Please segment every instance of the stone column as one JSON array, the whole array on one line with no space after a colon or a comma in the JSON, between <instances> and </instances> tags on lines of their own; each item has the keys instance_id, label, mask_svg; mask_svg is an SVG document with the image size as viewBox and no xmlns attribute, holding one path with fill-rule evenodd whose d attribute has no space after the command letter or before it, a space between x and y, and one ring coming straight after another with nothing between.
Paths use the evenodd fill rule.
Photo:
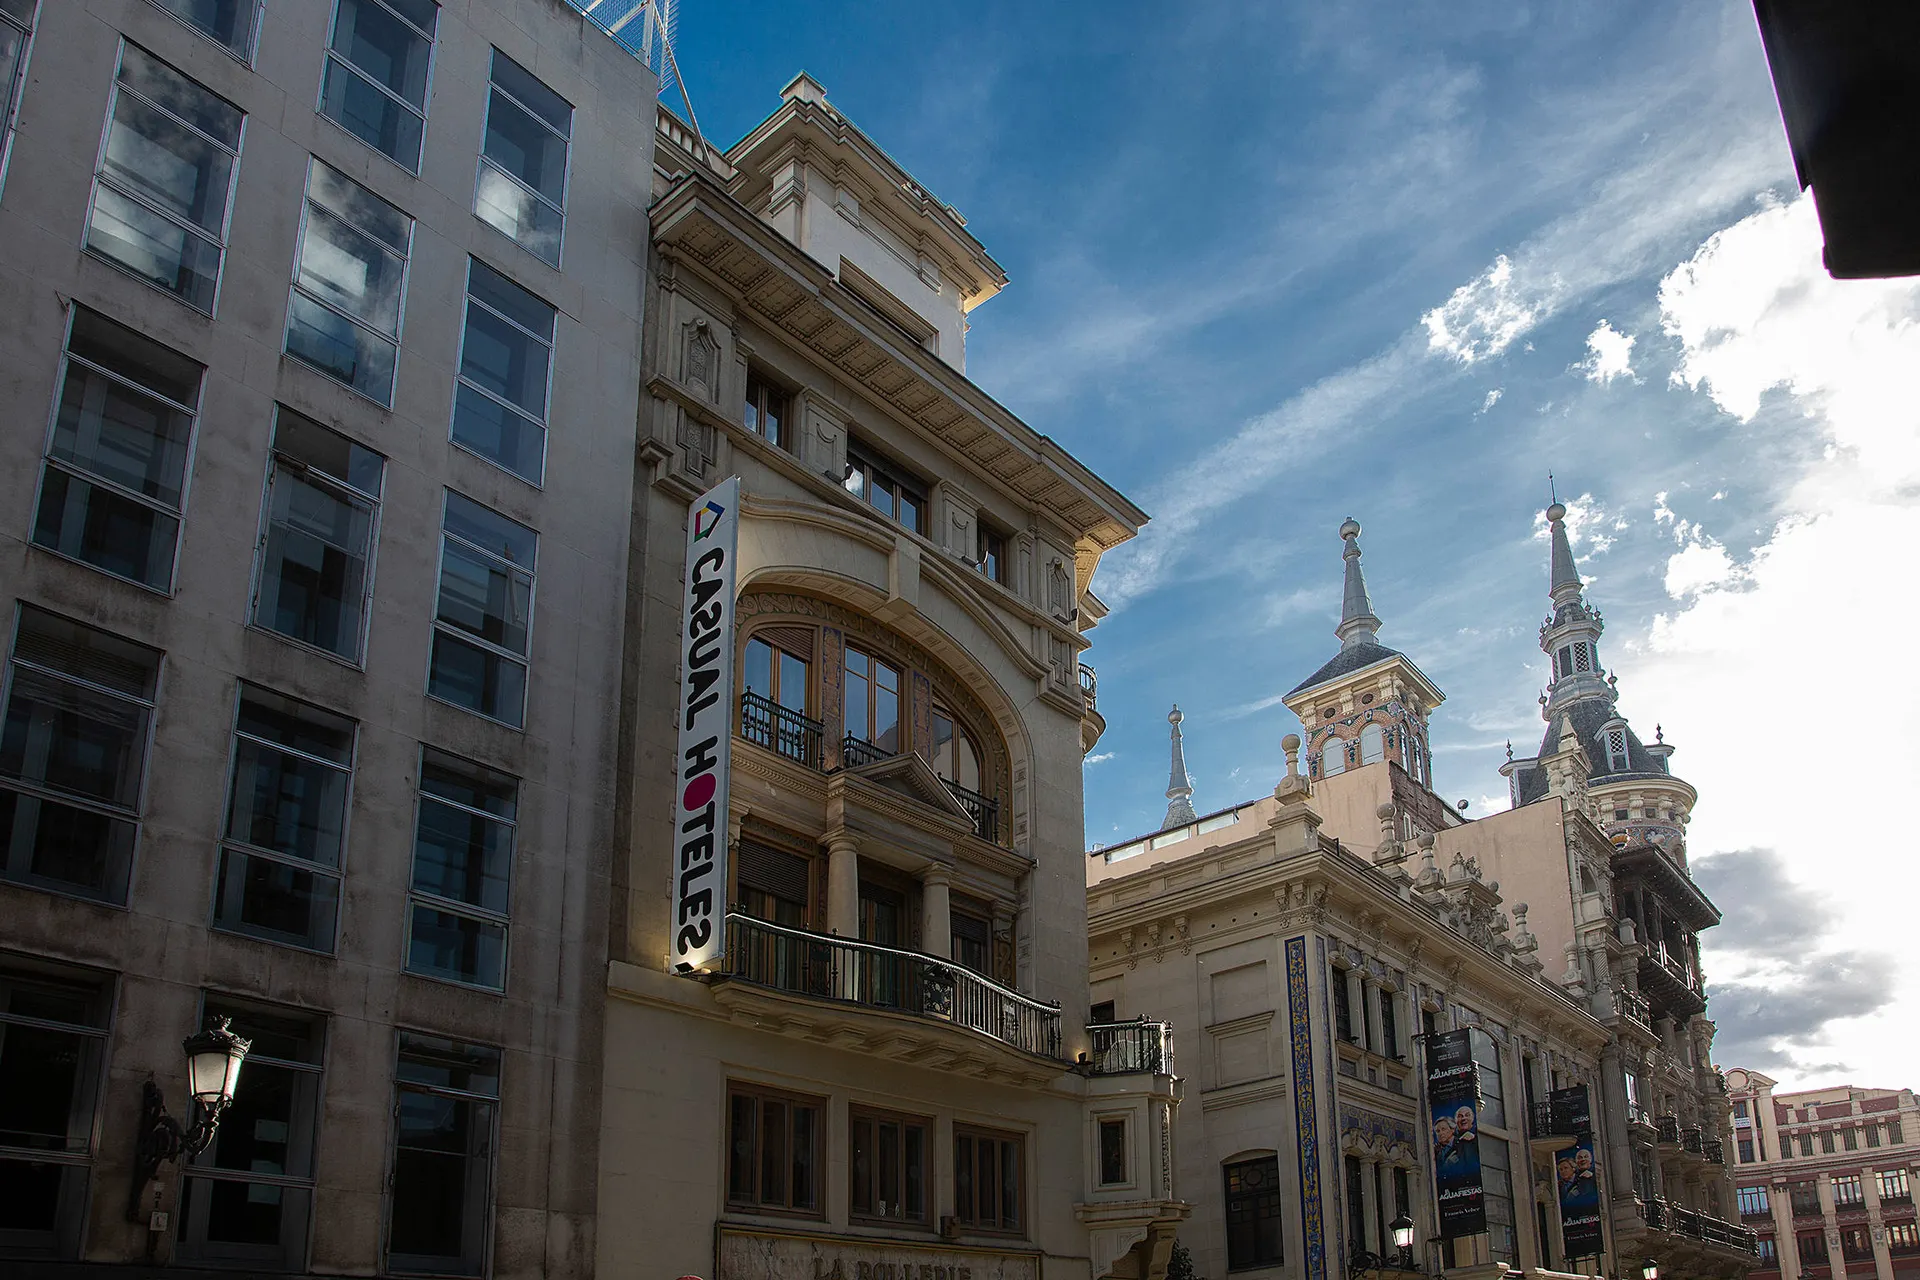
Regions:
<instances>
[{"instance_id":1,"label":"stone column","mask_svg":"<svg viewBox=\"0 0 1920 1280\"><path fill-rule=\"evenodd\" d=\"M829 838L829 862L827 919L829 932L845 938L857 939L859 932L859 882L857 844L853 837L843 831Z\"/></svg>"},{"instance_id":2,"label":"stone column","mask_svg":"<svg viewBox=\"0 0 1920 1280\"><path fill-rule=\"evenodd\" d=\"M947 868L939 864L932 864L922 872L922 920L921 937L923 950L929 954L945 958L951 958L950 876Z\"/></svg>"}]
</instances>

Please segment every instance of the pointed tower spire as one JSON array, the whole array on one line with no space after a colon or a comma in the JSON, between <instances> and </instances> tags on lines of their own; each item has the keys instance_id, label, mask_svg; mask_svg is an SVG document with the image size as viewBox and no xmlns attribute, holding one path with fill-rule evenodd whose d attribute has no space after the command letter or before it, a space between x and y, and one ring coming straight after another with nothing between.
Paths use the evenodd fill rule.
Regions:
<instances>
[{"instance_id":1,"label":"pointed tower spire","mask_svg":"<svg viewBox=\"0 0 1920 1280\"><path fill-rule=\"evenodd\" d=\"M1335 632L1345 649L1364 643L1376 643L1381 620L1372 612L1361 566L1361 552L1357 541L1362 526L1350 516L1341 526L1339 532L1346 545L1342 554L1345 561L1345 575L1342 619Z\"/></svg>"},{"instance_id":2,"label":"pointed tower spire","mask_svg":"<svg viewBox=\"0 0 1920 1280\"><path fill-rule=\"evenodd\" d=\"M1193 789L1189 781L1184 759L1183 742L1180 726L1184 718L1176 703L1168 717L1171 728L1171 757L1170 780L1166 795L1169 802L1162 830L1194 822L1198 819L1190 799Z\"/></svg>"},{"instance_id":3,"label":"pointed tower spire","mask_svg":"<svg viewBox=\"0 0 1920 1280\"><path fill-rule=\"evenodd\" d=\"M1583 586L1575 565L1565 524L1566 507L1556 501L1545 512L1550 527L1552 551L1551 558L1550 595L1556 607L1570 603L1580 596Z\"/></svg>"}]
</instances>

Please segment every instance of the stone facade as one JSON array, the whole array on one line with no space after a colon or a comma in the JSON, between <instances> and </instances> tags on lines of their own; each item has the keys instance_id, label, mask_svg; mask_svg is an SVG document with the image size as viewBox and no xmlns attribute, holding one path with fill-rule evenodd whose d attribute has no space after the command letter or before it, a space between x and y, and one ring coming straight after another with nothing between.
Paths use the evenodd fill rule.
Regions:
<instances>
[{"instance_id":1,"label":"stone facade","mask_svg":"<svg viewBox=\"0 0 1920 1280\"><path fill-rule=\"evenodd\" d=\"M217 1266L256 1276L426 1269L499 1276L587 1276L593 1269L606 928L623 613L615 584L626 578L655 76L638 59L558 0L329 4L28 0L32 41L11 114L0 218L0 377L10 412L0 490L6 749L0 753L0 1051L9 1083L0 1135L0 1272L12 1278ZM255 1045L214 1148L129 1195L143 1081L154 1079L174 1117L188 1121L181 1043L205 1014L227 1013ZM543 139L552 207L518 191L495 129ZM537 335L467 324L469 271L523 320L553 326ZM460 528L506 531L443 572L450 493L481 509ZM526 376L508 389L488 382L509 350ZM514 119L491 80L536 103ZM291 305L304 358L285 353Z\"/></svg>"},{"instance_id":2,"label":"stone facade","mask_svg":"<svg viewBox=\"0 0 1920 1280\"><path fill-rule=\"evenodd\" d=\"M1159 1275L1180 1214L1169 1167L1174 1081L1156 1060L1103 1053L1087 1029L1080 760L1099 727L1080 675L1086 632L1103 612L1090 587L1101 553L1135 533L1143 513L961 376L963 316L1003 279L956 213L928 195L803 76L787 86L779 110L722 154L663 112L656 155L640 474L630 575L602 1151L600 1261L603 1275L888 1280ZM684 538L690 500L728 475L742 480L730 847L727 955L690 976L667 965L675 843L670 826Z\"/></svg>"},{"instance_id":3,"label":"stone facade","mask_svg":"<svg viewBox=\"0 0 1920 1280\"><path fill-rule=\"evenodd\" d=\"M1913 1091L1837 1086L1781 1093L1771 1078L1755 1070L1734 1067L1726 1072L1733 1143L1731 1157L1741 1219L1760 1234L1761 1264L1753 1273L1755 1280L1905 1280L1920 1275L1920 1225L1916 1224L1913 1189L1920 1176L1920 1108Z\"/></svg>"}]
</instances>

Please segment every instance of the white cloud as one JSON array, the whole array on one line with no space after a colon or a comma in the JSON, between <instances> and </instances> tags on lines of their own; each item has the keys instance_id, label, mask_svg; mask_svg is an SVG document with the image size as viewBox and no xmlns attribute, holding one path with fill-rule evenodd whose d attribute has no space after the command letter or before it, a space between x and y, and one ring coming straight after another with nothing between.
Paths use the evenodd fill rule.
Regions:
<instances>
[{"instance_id":1,"label":"white cloud","mask_svg":"<svg viewBox=\"0 0 1920 1280\"><path fill-rule=\"evenodd\" d=\"M1613 329L1609 321L1603 318L1587 338L1588 358L1576 366L1590 382L1605 385L1621 375L1632 379L1631 356L1636 339L1633 335Z\"/></svg>"},{"instance_id":2,"label":"white cloud","mask_svg":"<svg viewBox=\"0 0 1920 1280\"><path fill-rule=\"evenodd\" d=\"M1908 634L1920 623L1920 603L1888 579L1888 558L1920 537L1920 282L1833 282L1821 267L1819 230L1810 199L1768 205L1713 237L1660 284L1663 328L1681 345L1678 384L1703 392L1731 416L1728 429L1739 431L1779 395L1829 446L1792 485L1763 543L1739 558L1657 494L1653 518L1676 538L1664 580L1676 607L1654 620L1646 647L1621 674L1625 709L1657 708L1679 750L1673 767L1702 793L1689 841L1695 859L1747 849L1776 849L1786 876L1814 888L1833 886L1837 918L1830 944L1811 931L1797 944L1802 954L1872 966L1839 944L1892 953L1911 928L1903 894L1883 891L1909 876L1905 853L1886 828L1886 806L1920 774L1920 741L1899 732L1872 732L1865 720L1830 725L1831 741L1848 743L1843 761L1823 742L1808 743L1783 720L1782 704L1802 682L1857 668L1864 626L1881 636ZM1864 1081L1902 1079L1920 1006L1920 986L1896 982L1894 1000L1787 1042L1761 1022L1730 1030L1730 1044L1768 1042L1788 1065L1768 1070L1792 1084L1833 1063ZM1718 928L1705 935L1710 976L1738 982L1767 973L1771 960L1738 933ZM1903 725L1920 716L1920 686L1896 679L1873 683L1872 724ZM1818 792L1782 793L1780 779L1798 769ZM1744 1008L1736 999L1719 1014L1724 1027Z\"/></svg>"},{"instance_id":3,"label":"white cloud","mask_svg":"<svg viewBox=\"0 0 1920 1280\"><path fill-rule=\"evenodd\" d=\"M1090 755L1084 758L1083 764L1087 766L1096 765L1115 758L1117 752L1106 752Z\"/></svg>"},{"instance_id":4,"label":"white cloud","mask_svg":"<svg viewBox=\"0 0 1920 1280\"><path fill-rule=\"evenodd\" d=\"M1557 281L1538 293L1524 290L1515 282L1513 263L1502 253L1480 276L1456 289L1447 302L1420 317L1427 331L1430 348L1468 365L1499 354L1546 316L1559 289Z\"/></svg>"},{"instance_id":5,"label":"white cloud","mask_svg":"<svg viewBox=\"0 0 1920 1280\"><path fill-rule=\"evenodd\" d=\"M1503 388L1496 387L1488 392L1485 397L1480 411L1481 415L1489 412L1499 401L1503 394Z\"/></svg>"}]
</instances>

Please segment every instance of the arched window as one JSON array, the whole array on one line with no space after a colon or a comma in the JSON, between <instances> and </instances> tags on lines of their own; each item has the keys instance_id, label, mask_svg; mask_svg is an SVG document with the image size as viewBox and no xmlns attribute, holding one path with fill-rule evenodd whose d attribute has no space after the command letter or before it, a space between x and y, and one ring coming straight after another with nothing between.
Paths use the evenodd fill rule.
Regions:
<instances>
[{"instance_id":1,"label":"arched window","mask_svg":"<svg viewBox=\"0 0 1920 1280\"><path fill-rule=\"evenodd\" d=\"M1324 745L1322 753L1322 777L1330 777L1343 772L1346 764L1346 747L1344 741L1336 737L1330 737Z\"/></svg>"},{"instance_id":2,"label":"arched window","mask_svg":"<svg viewBox=\"0 0 1920 1280\"><path fill-rule=\"evenodd\" d=\"M979 754L964 725L958 724L946 707L936 704L933 709L933 752L931 764L938 776L976 793L980 790Z\"/></svg>"},{"instance_id":3,"label":"arched window","mask_svg":"<svg viewBox=\"0 0 1920 1280\"><path fill-rule=\"evenodd\" d=\"M1383 727L1377 723L1368 723L1362 730L1359 741L1360 755L1359 763L1365 765L1379 762L1385 759L1385 733Z\"/></svg>"}]
</instances>

